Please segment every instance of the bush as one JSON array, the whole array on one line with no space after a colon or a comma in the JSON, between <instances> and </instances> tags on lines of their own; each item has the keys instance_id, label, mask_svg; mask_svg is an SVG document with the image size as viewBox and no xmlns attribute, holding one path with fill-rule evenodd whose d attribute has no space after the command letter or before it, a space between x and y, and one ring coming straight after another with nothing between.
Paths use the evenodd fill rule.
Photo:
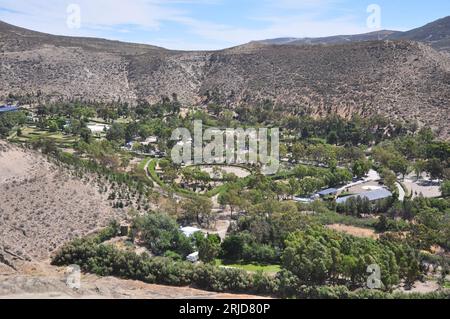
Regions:
<instances>
[{"instance_id":1,"label":"bush","mask_svg":"<svg viewBox=\"0 0 450 319\"><path fill-rule=\"evenodd\" d=\"M143 242L155 255L162 255L167 251L173 251L179 254L183 257L185 257L193 252L192 242L181 232L178 225L175 220L165 214L145 214L147 215L137 217L133 222L132 229L132 237Z\"/></svg>"},{"instance_id":2,"label":"bush","mask_svg":"<svg viewBox=\"0 0 450 319\"><path fill-rule=\"evenodd\" d=\"M419 274L419 260L410 247L394 243L388 240L376 241L369 239L364 239L338 233L320 226L315 226L302 231L295 232L288 237L282 259L284 268L290 271L298 277L303 284L314 285L322 285L326 283L340 282L344 281L350 286L365 286L367 278L367 267L372 264L378 264L381 269L381 280L385 287L390 287L397 284L402 277L410 281L416 279Z\"/></svg>"},{"instance_id":3,"label":"bush","mask_svg":"<svg viewBox=\"0 0 450 319\"><path fill-rule=\"evenodd\" d=\"M120 224L115 220L114 220L109 223L109 226L102 230L96 237L96 241L100 243L104 242L113 238L117 236L120 232Z\"/></svg>"},{"instance_id":4,"label":"bush","mask_svg":"<svg viewBox=\"0 0 450 319\"><path fill-rule=\"evenodd\" d=\"M392 294L382 291L361 289L356 291L351 291L345 286L303 286L299 277L292 272L284 269L274 277L267 276L261 272L250 274L242 270L216 267L210 264L195 265L187 262L174 261L173 259L160 257L150 258L146 253L140 256L131 251L121 251L112 246L100 243L100 236L76 240L62 247L52 258L52 264L58 266L77 264L85 272L90 272L102 276L115 276L126 279L139 280L153 284L160 284L174 286L190 286L206 290L220 292L253 293L276 296L284 298L327 299L393 299L415 299L424 298L435 299L450 298L450 291L445 291L428 294L404 294L398 293ZM342 243L343 247L351 248L351 242ZM390 249L402 251L391 244ZM407 259L398 264L403 265Z\"/></svg>"},{"instance_id":5,"label":"bush","mask_svg":"<svg viewBox=\"0 0 450 319\"><path fill-rule=\"evenodd\" d=\"M242 270L229 268L220 268L207 264L205 265L201 265L196 268L193 278L193 283L195 287L207 290L221 292L245 292L252 291L252 277L246 272Z\"/></svg>"},{"instance_id":6,"label":"bush","mask_svg":"<svg viewBox=\"0 0 450 319\"><path fill-rule=\"evenodd\" d=\"M277 249L269 245L258 243L253 235L248 232L240 232L242 233L233 234L226 238L222 244L222 258L228 262L239 262L250 263L254 262L262 264L266 264L277 263L280 258L280 254Z\"/></svg>"},{"instance_id":7,"label":"bush","mask_svg":"<svg viewBox=\"0 0 450 319\"><path fill-rule=\"evenodd\" d=\"M447 180L443 182L440 188L443 197L450 197L450 180Z\"/></svg>"},{"instance_id":8,"label":"bush","mask_svg":"<svg viewBox=\"0 0 450 319\"><path fill-rule=\"evenodd\" d=\"M199 251L199 256L200 260L206 263L210 263L215 261L215 259L219 256L220 250L220 237L217 235L209 235L206 237L197 238L197 247Z\"/></svg>"}]
</instances>

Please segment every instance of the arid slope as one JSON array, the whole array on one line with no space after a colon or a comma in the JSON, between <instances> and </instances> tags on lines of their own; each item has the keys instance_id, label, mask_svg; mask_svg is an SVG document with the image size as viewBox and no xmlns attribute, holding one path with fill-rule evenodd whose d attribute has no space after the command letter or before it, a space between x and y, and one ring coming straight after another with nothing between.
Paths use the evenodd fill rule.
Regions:
<instances>
[{"instance_id":1,"label":"arid slope","mask_svg":"<svg viewBox=\"0 0 450 319\"><path fill-rule=\"evenodd\" d=\"M118 211L112 209L104 195L100 195L96 187L72 177L64 170L50 163L41 155L32 151L24 150L1 141L0 143L0 252L7 260L13 260L17 257L32 261L39 261L48 258L51 252L66 242L70 240L84 235L106 225L112 219L120 220L124 218L123 214Z\"/></svg>"},{"instance_id":2,"label":"arid slope","mask_svg":"<svg viewBox=\"0 0 450 319\"><path fill-rule=\"evenodd\" d=\"M151 102L159 101L161 97L176 94L181 102L187 105L203 105L209 102L216 102L230 108L242 103L253 104L269 98L280 107L291 105L310 109L313 114L319 116L334 113L349 116L356 113L365 116L381 114L391 118L415 121L436 128L441 136L448 136L450 89L450 56L419 42L393 40L327 45L267 45L255 43L220 51L208 52L187 52L171 51L151 46L139 45L96 39L60 37L29 31L0 22L0 99L11 94L34 97L38 100L67 100L126 101L134 104L139 99L145 99Z\"/></svg>"}]
</instances>

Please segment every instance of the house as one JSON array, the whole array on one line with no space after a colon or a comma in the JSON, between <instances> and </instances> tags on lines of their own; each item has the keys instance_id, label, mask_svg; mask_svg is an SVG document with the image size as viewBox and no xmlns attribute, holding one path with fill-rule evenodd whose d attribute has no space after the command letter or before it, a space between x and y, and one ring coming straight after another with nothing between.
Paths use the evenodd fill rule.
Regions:
<instances>
[{"instance_id":1,"label":"house","mask_svg":"<svg viewBox=\"0 0 450 319\"><path fill-rule=\"evenodd\" d=\"M374 202L380 200L386 199L392 197L393 195L390 191L384 188L380 188L380 189L368 191L353 195L343 197L336 200L337 205L338 204L344 204L351 198L367 198L370 202Z\"/></svg>"},{"instance_id":2,"label":"house","mask_svg":"<svg viewBox=\"0 0 450 319\"><path fill-rule=\"evenodd\" d=\"M154 136L151 136L146 139L146 140L141 143L142 145L147 146L151 144L154 144L158 142L158 138Z\"/></svg>"},{"instance_id":3,"label":"house","mask_svg":"<svg viewBox=\"0 0 450 319\"><path fill-rule=\"evenodd\" d=\"M304 204L313 203L314 201L314 199L310 198L296 197L294 197L294 201L298 202L299 203L306 203Z\"/></svg>"},{"instance_id":4,"label":"house","mask_svg":"<svg viewBox=\"0 0 450 319\"><path fill-rule=\"evenodd\" d=\"M0 106L0 113L14 112L20 110L16 107L7 105L2 105L4 106Z\"/></svg>"},{"instance_id":5,"label":"house","mask_svg":"<svg viewBox=\"0 0 450 319\"><path fill-rule=\"evenodd\" d=\"M181 227L180 229L183 234L187 237L191 237L193 235L198 232L201 232L201 230L195 227Z\"/></svg>"},{"instance_id":6,"label":"house","mask_svg":"<svg viewBox=\"0 0 450 319\"><path fill-rule=\"evenodd\" d=\"M88 124L87 127L91 132L92 134L96 134L97 135L102 133L106 131L110 128L110 126L105 124L99 124L95 123L93 124Z\"/></svg>"},{"instance_id":7,"label":"house","mask_svg":"<svg viewBox=\"0 0 450 319\"><path fill-rule=\"evenodd\" d=\"M333 195L336 195L338 191L337 189L333 188L329 188L316 193L316 195L322 198Z\"/></svg>"},{"instance_id":8,"label":"house","mask_svg":"<svg viewBox=\"0 0 450 319\"><path fill-rule=\"evenodd\" d=\"M199 252L195 252L191 254L186 257L186 260L192 263L197 263L199 260Z\"/></svg>"}]
</instances>

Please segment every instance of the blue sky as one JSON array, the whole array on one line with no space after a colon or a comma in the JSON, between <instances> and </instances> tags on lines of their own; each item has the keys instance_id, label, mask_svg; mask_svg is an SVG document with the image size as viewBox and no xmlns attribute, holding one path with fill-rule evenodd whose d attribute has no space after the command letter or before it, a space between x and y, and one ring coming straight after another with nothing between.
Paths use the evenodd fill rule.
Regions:
<instances>
[{"instance_id":1,"label":"blue sky","mask_svg":"<svg viewBox=\"0 0 450 319\"><path fill-rule=\"evenodd\" d=\"M254 40L282 37L315 37L342 34L353 34L374 31L374 27L368 27L367 20L370 14L366 11L369 5L376 4L381 10L381 29L409 30L450 14L450 1L446 0L274 0L0 0L0 20L16 25L43 32L62 35L98 37L124 41L151 44L173 49L189 50L200 49L209 50L220 49L245 43ZM78 7L80 11L79 20L74 19ZM79 21L80 25L67 23L68 19L72 21Z\"/></svg>"}]
</instances>

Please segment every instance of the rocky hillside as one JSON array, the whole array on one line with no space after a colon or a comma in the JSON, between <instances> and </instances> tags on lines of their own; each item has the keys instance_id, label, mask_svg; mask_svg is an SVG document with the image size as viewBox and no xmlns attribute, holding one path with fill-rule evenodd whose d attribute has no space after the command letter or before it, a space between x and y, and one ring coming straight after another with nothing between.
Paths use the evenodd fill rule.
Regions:
<instances>
[{"instance_id":1,"label":"rocky hillside","mask_svg":"<svg viewBox=\"0 0 450 319\"><path fill-rule=\"evenodd\" d=\"M315 38L286 38L270 39L257 42L270 45L303 45L326 44L330 45L335 44L341 44L354 42L373 41L379 41L386 40L390 38L395 35L399 35L403 32L385 30L355 35L342 35L325 37Z\"/></svg>"},{"instance_id":2,"label":"rocky hillside","mask_svg":"<svg viewBox=\"0 0 450 319\"><path fill-rule=\"evenodd\" d=\"M317 38L282 38L259 41L257 43L272 45L306 45L321 44L326 45L341 44L355 42L371 41L394 40L410 40L425 43L438 50L450 52L450 16L437 20L426 25L406 32L386 30L372 32L363 34L351 35L342 35Z\"/></svg>"},{"instance_id":3,"label":"rocky hillside","mask_svg":"<svg viewBox=\"0 0 450 319\"><path fill-rule=\"evenodd\" d=\"M422 27L411 30L406 32L398 33L391 35L389 39L397 39L410 40L422 42L426 43L430 45L436 49L445 51L450 52L450 16L437 20Z\"/></svg>"},{"instance_id":4,"label":"rocky hillside","mask_svg":"<svg viewBox=\"0 0 450 319\"><path fill-rule=\"evenodd\" d=\"M81 237L106 225L113 219L122 221L126 216L125 212L112 209L105 193L101 195L95 184L75 178L67 171L51 163L44 157L36 152L22 149L7 143L0 141L0 264L5 264L13 268L16 261L24 260L31 261L39 261L48 258L51 253L65 243L77 237Z\"/></svg>"},{"instance_id":5,"label":"rocky hillside","mask_svg":"<svg viewBox=\"0 0 450 319\"><path fill-rule=\"evenodd\" d=\"M0 99L11 93L22 95L29 94L54 99L79 99L103 101L125 101L134 102L138 99L146 99L152 102L158 101L162 95L170 96L175 92L182 103L190 105L200 105L213 101L232 107L240 103L252 103L270 98L281 107L286 104L307 107L317 116L333 112L346 116L357 113L364 115L379 113L390 117L416 121L439 129L442 136L447 136L450 93L450 57L445 53L439 52L424 44L410 41L379 41L344 44L307 46L287 45L278 46L255 43L225 50L212 52L185 52L171 51L155 47L95 39L59 37L25 30L2 23L0 27Z\"/></svg>"}]
</instances>

